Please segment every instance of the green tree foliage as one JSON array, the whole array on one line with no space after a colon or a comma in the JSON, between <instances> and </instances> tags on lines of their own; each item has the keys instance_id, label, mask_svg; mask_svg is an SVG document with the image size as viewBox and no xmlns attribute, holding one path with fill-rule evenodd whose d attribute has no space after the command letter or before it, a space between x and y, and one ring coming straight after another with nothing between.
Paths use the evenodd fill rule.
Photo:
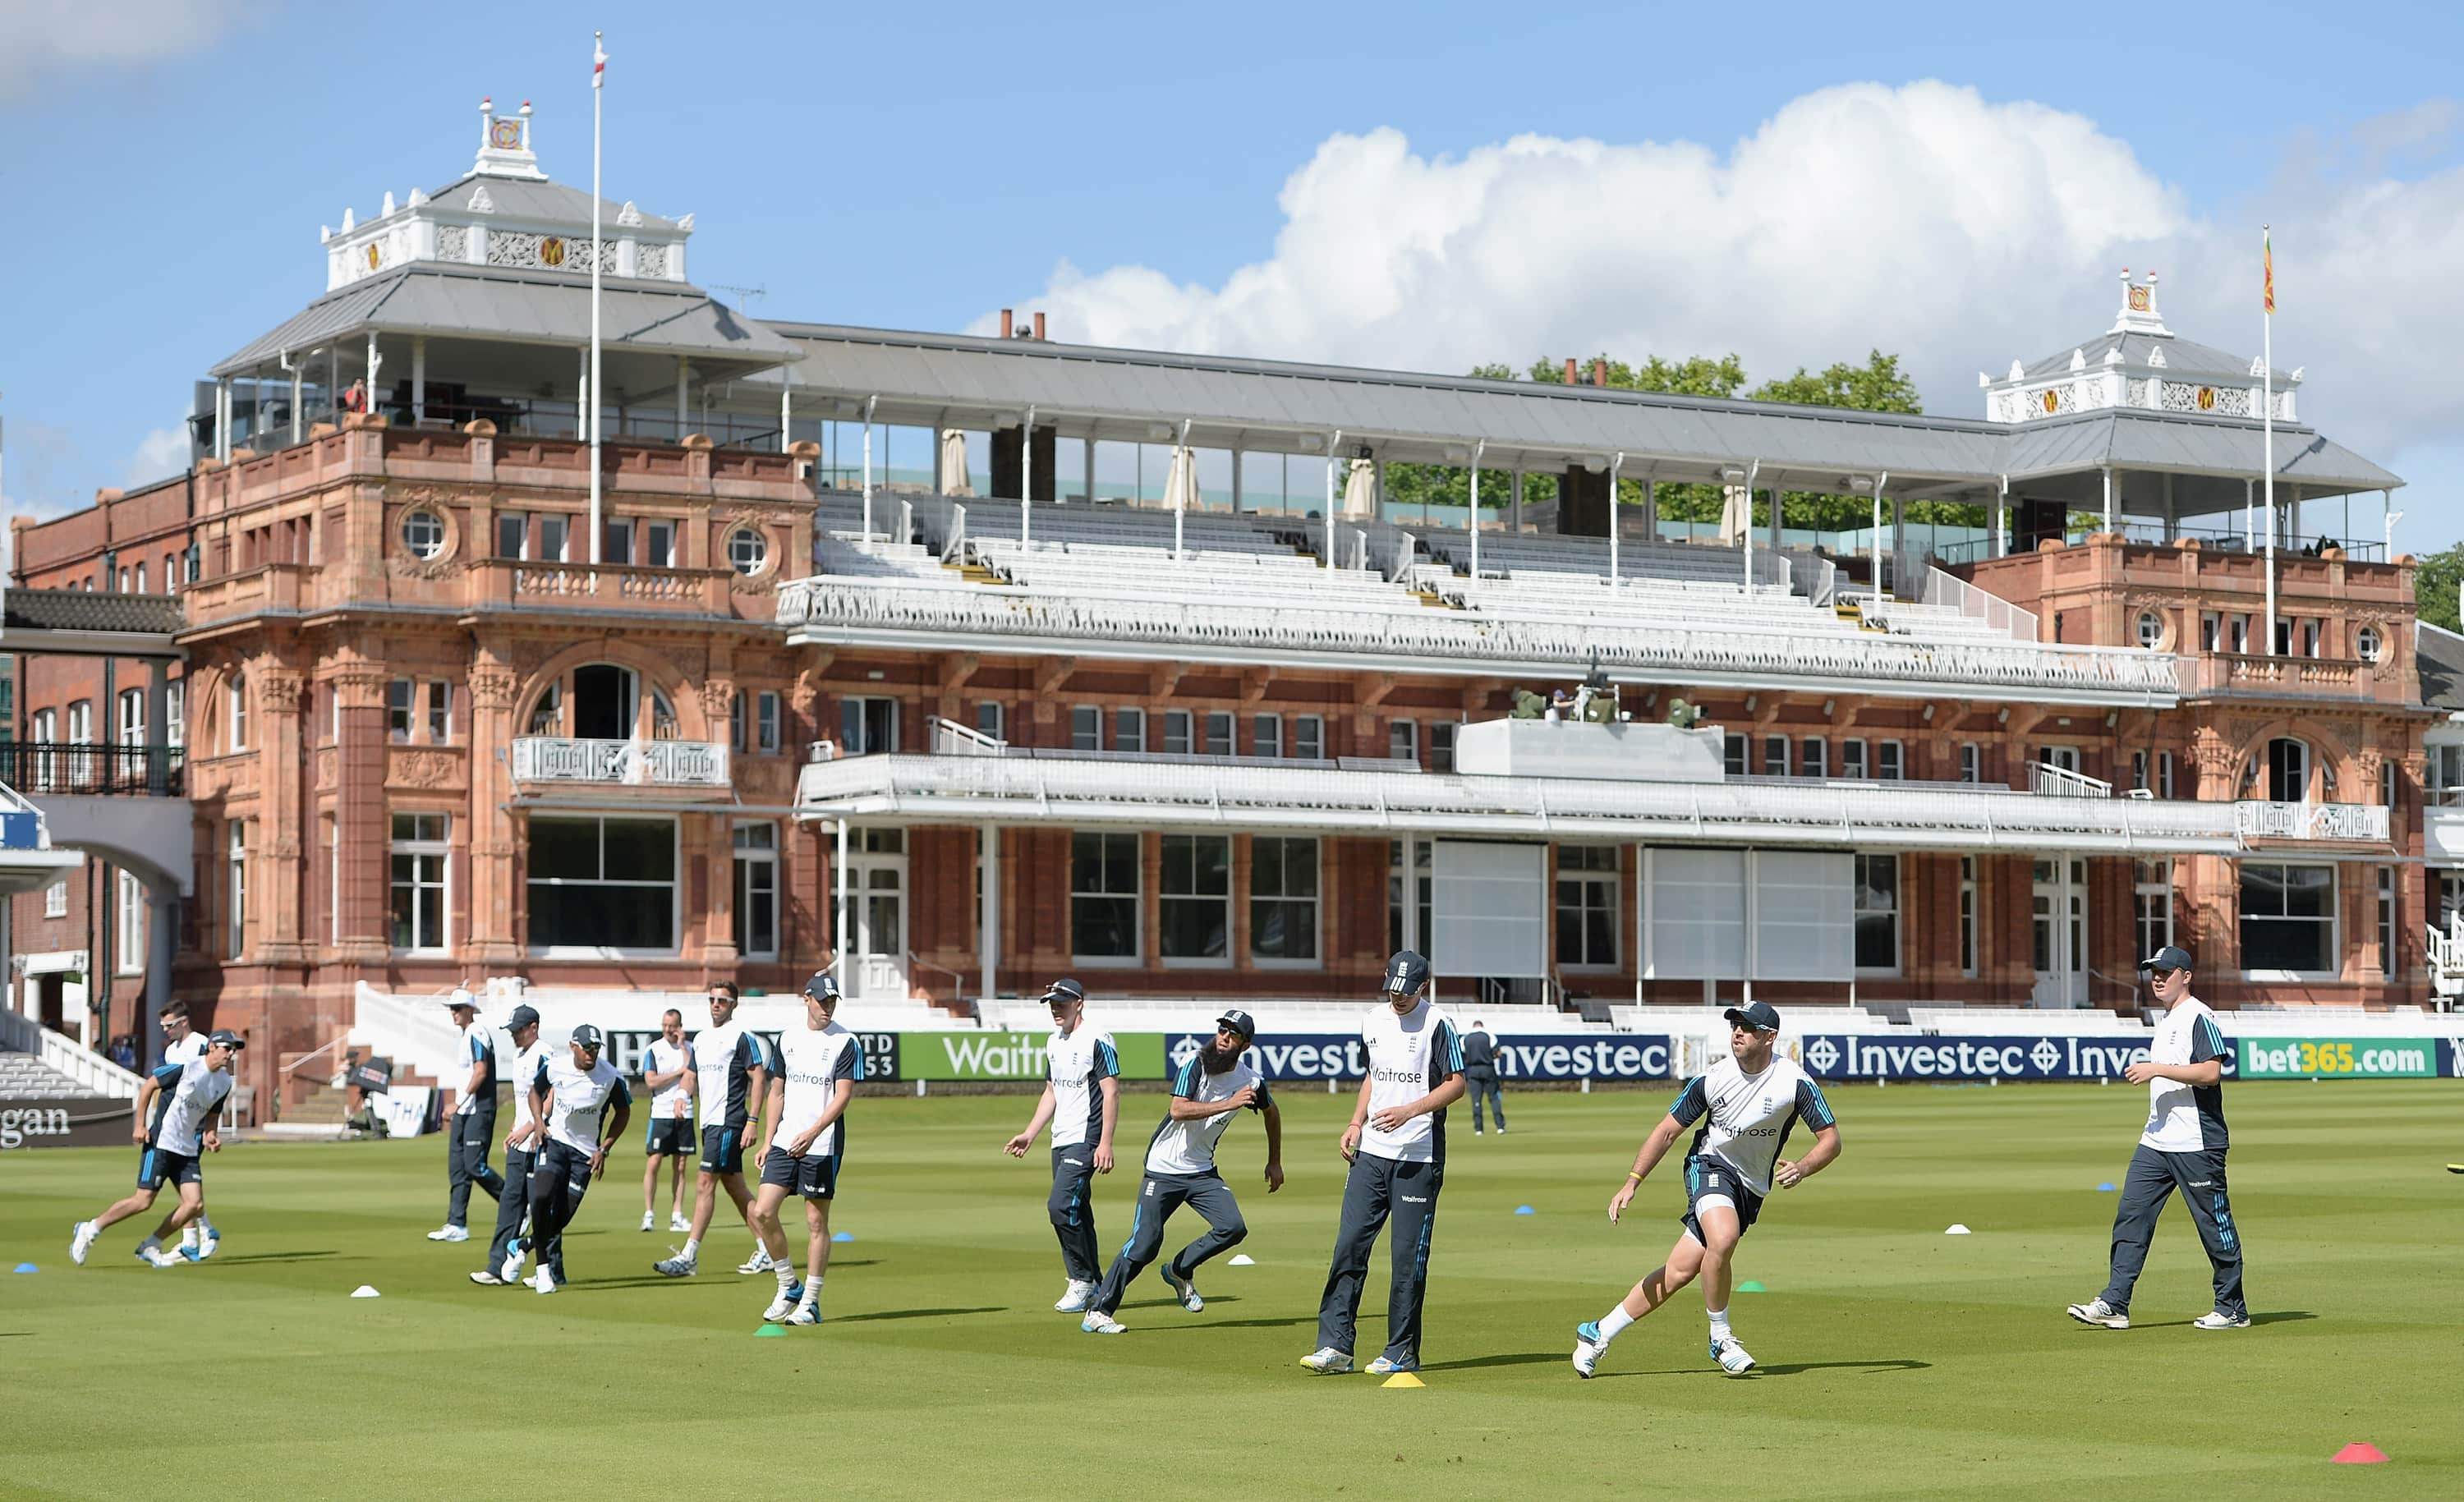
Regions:
<instances>
[{"instance_id":1,"label":"green tree foliage","mask_svg":"<svg viewBox=\"0 0 2464 1502\"><path fill-rule=\"evenodd\" d=\"M2464 584L2464 542L2420 558L2414 579L2417 610L2420 620L2453 631L2464 629L2464 621L2459 621L2458 584Z\"/></svg>"}]
</instances>

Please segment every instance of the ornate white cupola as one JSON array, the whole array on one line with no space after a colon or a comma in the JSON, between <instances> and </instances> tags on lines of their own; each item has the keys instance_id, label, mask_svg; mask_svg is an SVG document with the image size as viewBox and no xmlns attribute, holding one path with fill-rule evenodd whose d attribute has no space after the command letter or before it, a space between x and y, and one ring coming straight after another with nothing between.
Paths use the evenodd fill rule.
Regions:
<instances>
[{"instance_id":1,"label":"ornate white cupola","mask_svg":"<svg viewBox=\"0 0 2464 1502\"><path fill-rule=\"evenodd\" d=\"M2256 420L2266 392L2272 392L2277 421L2297 421L2295 391L2303 372L2278 373L2269 381L2257 361L2177 337L2165 323L2158 307L2158 276L2151 272L2135 281L2126 268L2121 273L2122 300L2113 324L2104 334L2034 361L2013 359L2004 378L1980 373L1989 421L2020 424L2110 409L2134 409L2190 417Z\"/></svg>"},{"instance_id":2,"label":"ornate white cupola","mask_svg":"<svg viewBox=\"0 0 2464 1502\"><path fill-rule=\"evenodd\" d=\"M531 143L532 105L525 99L515 115L506 116L495 113L492 98L483 98L479 107L481 121L480 145L472 172L479 176L546 182L548 177L539 168Z\"/></svg>"},{"instance_id":3,"label":"ornate white cupola","mask_svg":"<svg viewBox=\"0 0 2464 1502\"><path fill-rule=\"evenodd\" d=\"M2157 306L2157 275L2151 270L2142 282L2132 282L2128 269L2124 268L2121 273L2123 300L2114 324L2107 332L2113 335L2137 334L2168 340L2173 333L2165 325Z\"/></svg>"}]
</instances>

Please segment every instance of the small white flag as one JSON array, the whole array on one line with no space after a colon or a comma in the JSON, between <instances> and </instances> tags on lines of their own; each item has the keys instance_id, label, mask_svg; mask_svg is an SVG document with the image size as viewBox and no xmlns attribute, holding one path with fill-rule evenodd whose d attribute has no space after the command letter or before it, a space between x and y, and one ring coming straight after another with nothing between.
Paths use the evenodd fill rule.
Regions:
<instances>
[{"instance_id":1,"label":"small white flag","mask_svg":"<svg viewBox=\"0 0 2464 1502\"><path fill-rule=\"evenodd\" d=\"M604 87L604 75L607 57L602 45L603 33L594 33L594 63L593 85L594 89Z\"/></svg>"}]
</instances>

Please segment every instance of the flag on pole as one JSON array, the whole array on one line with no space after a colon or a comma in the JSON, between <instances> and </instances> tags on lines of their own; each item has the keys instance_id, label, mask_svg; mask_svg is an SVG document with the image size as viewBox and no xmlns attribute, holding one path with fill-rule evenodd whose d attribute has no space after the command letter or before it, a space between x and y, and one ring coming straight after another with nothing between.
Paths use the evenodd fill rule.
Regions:
<instances>
[{"instance_id":1,"label":"flag on pole","mask_svg":"<svg viewBox=\"0 0 2464 1502\"><path fill-rule=\"evenodd\" d=\"M2263 311L2271 316L2276 310L2273 274L2272 247L2268 231L2263 226Z\"/></svg>"},{"instance_id":2,"label":"flag on pole","mask_svg":"<svg viewBox=\"0 0 2464 1502\"><path fill-rule=\"evenodd\" d=\"M604 74L607 57L598 37L595 33L594 45L594 62L593 84L594 89L604 87Z\"/></svg>"}]
</instances>

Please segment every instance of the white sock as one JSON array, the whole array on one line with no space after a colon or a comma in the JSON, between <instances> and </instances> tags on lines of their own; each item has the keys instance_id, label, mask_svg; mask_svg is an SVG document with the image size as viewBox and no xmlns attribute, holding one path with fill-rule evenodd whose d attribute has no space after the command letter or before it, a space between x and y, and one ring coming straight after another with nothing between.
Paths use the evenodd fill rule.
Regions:
<instances>
[{"instance_id":1,"label":"white sock","mask_svg":"<svg viewBox=\"0 0 2464 1502\"><path fill-rule=\"evenodd\" d=\"M1709 1332L1714 1339L1732 1339L1727 1309L1708 1311Z\"/></svg>"},{"instance_id":2,"label":"white sock","mask_svg":"<svg viewBox=\"0 0 2464 1502\"><path fill-rule=\"evenodd\" d=\"M696 1260L700 1243L698 1238L689 1238L682 1252L682 1259L689 1262Z\"/></svg>"},{"instance_id":3,"label":"white sock","mask_svg":"<svg viewBox=\"0 0 2464 1502\"><path fill-rule=\"evenodd\" d=\"M775 1266L778 1284L782 1293L794 1286L797 1281L796 1271L786 1261L778 1261Z\"/></svg>"},{"instance_id":4,"label":"white sock","mask_svg":"<svg viewBox=\"0 0 2464 1502\"><path fill-rule=\"evenodd\" d=\"M1626 1314L1621 1301L1611 1309L1598 1322L1601 1335L1601 1344L1605 1345L1625 1328L1635 1322L1635 1317Z\"/></svg>"},{"instance_id":5,"label":"white sock","mask_svg":"<svg viewBox=\"0 0 2464 1502\"><path fill-rule=\"evenodd\" d=\"M194 1223L200 1229L203 1235L209 1237L218 1237L218 1231L214 1227L209 1217L201 1212Z\"/></svg>"},{"instance_id":6,"label":"white sock","mask_svg":"<svg viewBox=\"0 0 2464 1502\"><path fill-rule=\"evenodd\" d=\"M193 1222L182 1230L182 1243L184 1247L195 1247L199 1244L200 1232L197 1224Z\"/></svg>"},{"instance_id":7,"label":"white sock","mask_svg":"<svg viewBox=\"0 0 2464 1502\"><path fill-rule=\"evenodd\" d=\"M816 1276L805 1283L801 1302L803 1307L816 1307L822 1291L823 1278Z\"/></svg>"}]
</instances>

